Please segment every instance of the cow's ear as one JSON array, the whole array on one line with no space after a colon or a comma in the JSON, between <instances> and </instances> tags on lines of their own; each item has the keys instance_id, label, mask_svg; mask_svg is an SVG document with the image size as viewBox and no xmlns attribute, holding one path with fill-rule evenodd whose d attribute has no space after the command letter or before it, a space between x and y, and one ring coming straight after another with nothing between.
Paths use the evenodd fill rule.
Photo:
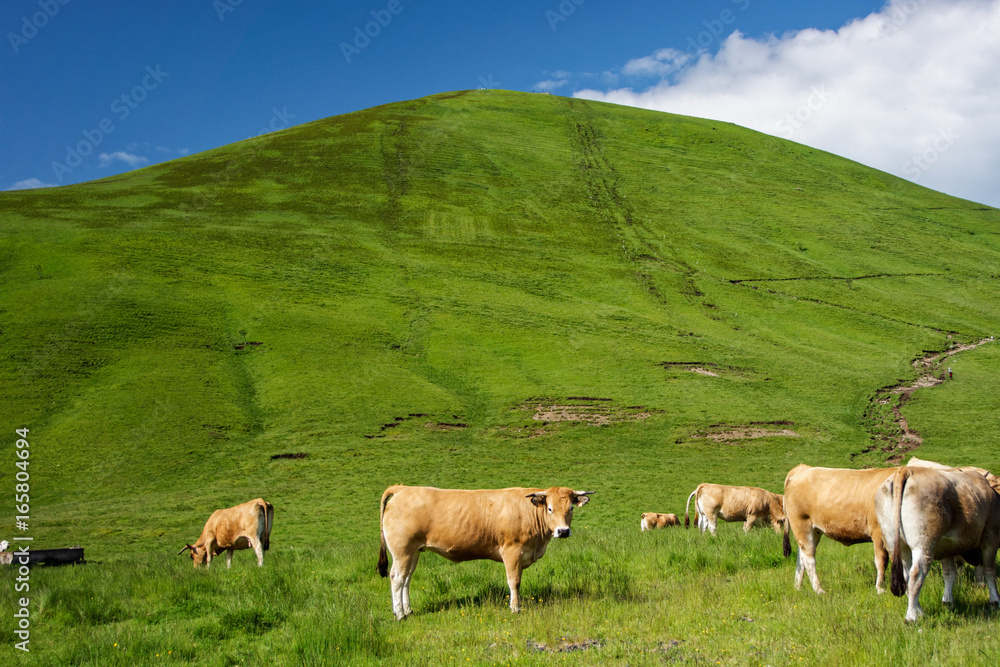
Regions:
<instances>
[{"instance_id":1,"label":"cow's ear","mask_svg":"<svg viewBox=\"0 0 1000 667\"><path fill-rule=\"evenodd\" d=\"M595 493L591 491L582 491L584 492L573 491L572 500L576 506L581 507L586 504L590 500L589 495Z\"/></svg>"},{"instance_id":2,"label":"cow's ear","mask_svg":"<svg viewBox=\"0 0 1000 667\"><path fill-rule=\"evenodd\" d=\"M538 507L544 506L546 502L546 496L545 492L538 492L531 494L529 494L525 497L529 498L532 504Z\"/></svg>"}]
</instances>

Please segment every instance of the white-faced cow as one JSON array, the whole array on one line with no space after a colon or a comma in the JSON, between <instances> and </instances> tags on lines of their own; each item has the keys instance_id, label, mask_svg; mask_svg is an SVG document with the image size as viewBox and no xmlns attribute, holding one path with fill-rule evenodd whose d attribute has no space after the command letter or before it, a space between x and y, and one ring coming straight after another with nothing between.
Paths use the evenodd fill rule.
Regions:
<instances>
[{"instance_id":1,"label":"white-faced cow","mask_svg":"<svg viewBox=\"0 0 1000 667\"><path fill-rule=\"evenodd\" d=\"M951 607L953 586L957 576L955 557L961 555L967 562L983 565L991 605L1000 605L996 582L996 557L1000 541L1000 497L979 472L915 467L902 467L881 484L875 496L876 513L888 548L892 551L892 567L890 587L894 595L901 596L905 591L909 599L905 621L916 621L923 613L919 603L920 591L932 562L941 559L945 584L942 602Z\"/></svg>"},{"instance_id":2,"label":"white-faced cow","mask_svg":"<svg viewBox=\"0 0 1000 667\"><path fill-rule=\"evenodd\" d=\"M641 531L651 530L655 528L665 528L671 526L679 526L680 522L676 514L670 513L662 513L648 512L641 515L640 527Z\"/></svg>"},{"instance_id":3,"label":"white-faced cow","mask_svg":"<svg viewBox=\"0 0 1000 667\"><path fill-rule=\"evenodd\" d=\"M510 608L514 613L520 610L519 588L522 570L542 558L551 537L566 538L570 536L573 509L587 503L592 492L560 487L546 489L512 488L493 490L460 490L396 485L389 487L383 494L380 506L381 545L378 562L378 571L382 577L390 576L393 611L398 620L411 614L409 587L420 553L427 549L455 562L483 559L504 563L510 592ZM387 549L394 559L389 573Z\"/></svg>"},{"instance_id":4,"label":"white-faced cow","mask_svg":"<svg viewBox=\"0 0 1000 667\"><path fill-rule=\"evenodd\" d=\"M879 594L884 592L884 573L889 559L874 509L874 496L877 489L897 468L859 470L813 467L801 463L787 474L784 486L784 505L786 520L783 543L785 556L790 555L791 550L788 533L789 525L799 546L794 586L800 589L804 572L808 574L815 593L824 593L816 574L815 554L820 538L824 535L847 546L868 542L873 543L876 572L876 589Z\"/></svg>"},{"instance_id":5,"label":"white-faced cow","mask_svg":"<svg viewBox=\"0 0 1000 667\"><path fill-rule=\"evenodd\" d=\"M785 515L782 506L782 496L757 487L730 486L706 483L702 483L688 497L685 512L685 527L690 528L689 508L693 497L695 500L696 520L701 531L709 530L715 536L717 527L717 517L729 522L744 522L744 531L748 532L755 524L772 525L776 533L780 534Z\"/></svg>"},{"instance_id":6,"label":"white-faced cow","mask_svg":"<svg viewBox=\"0 0 1000 667\"><path fill-rule=\"evenodd\" d=\"M208 520L197 542L193 545L188 544L177 555L189 550L195 568L203 562L209 567L213 558L225 550L227 567L231 567L232 558L235 550L252 548L256 554L259 566L263 565L264 552L269 549L270 534L273 526L273 506L262 499L258 498L231 508L214 511Z\"/></svg>"}]
</instances>

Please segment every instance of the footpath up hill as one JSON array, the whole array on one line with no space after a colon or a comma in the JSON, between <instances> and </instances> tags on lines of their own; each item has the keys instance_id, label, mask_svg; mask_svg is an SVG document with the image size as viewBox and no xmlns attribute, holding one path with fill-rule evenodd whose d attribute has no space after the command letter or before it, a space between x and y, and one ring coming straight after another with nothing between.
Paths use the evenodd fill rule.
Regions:
<instances>
[{"instance_id":1,"label":"footpath up hill","mask_svg":"<svg viewBox=\"0 0 1000 667\"><path fill-rule=\"evenodd\" d=\"M16 428L30 428L33 532L38 547L82 543L99 558L126 551L175 550L194 537L211 509L263 495L276 507L275 543L313 544L375 540L378 495L391 482L466 487L562 484L599 491L585 518L591 526L637 525L639 511L677 511L698 481L780 487L786 471L799 462L843 466L877 463L892 455L873 445L872 403L879 389L916 378L915 358L1000 332L998 210L946 196L838 157L729 124L547 95L465 90L333 117L100 181L54 189L0 193L0 368L3 476L11 478ZM994 448L949 452L1000 468L1000 453Z\"/></svg>"}]
</instances>

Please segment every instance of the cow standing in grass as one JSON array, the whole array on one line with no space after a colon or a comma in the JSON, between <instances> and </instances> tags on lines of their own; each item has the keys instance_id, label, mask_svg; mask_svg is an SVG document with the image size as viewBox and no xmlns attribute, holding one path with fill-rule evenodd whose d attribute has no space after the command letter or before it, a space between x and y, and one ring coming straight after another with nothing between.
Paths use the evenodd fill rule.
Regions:
<instances>
[{"instance_id":1,"label":"cow standing in grass","mask_svg":"<svg viewBox=\"0 0 1000 667\"><path fill-rule=\"evenodd\" d=\"M784 485L784 508L786 515L783 540L784 556L790 555L789 528L794 535L799 547L796 566L795 587L800 589L804 573L808 573L814 592L824 594L816 573L815 555L820 539L824 535L845 545L872 542L876 569L876 589L879 594L884 592L884 572L889 559L874 508L874 494L879 487L897 468L858 470L812 467L801 463L787 474Z\"/></svg>"},{"instance_id":2,"label":"cow standing in grass","mask_svg":"<svg viewBox=\"0 0 1000 667\"><path fill-rule=\"evenodd\" d=\"M409 587L421 551L429 550L455 562L486 559L502 562L505 566L510 594L510 610L520 612L519 589L522 571L542 557L551 538L569 538L574 507L584 506L589 500L590 491L577 491L564 487L553 487L548 489L512 488L493 490L460 490L396 485L385 490L380 505L380 527L381 545L378 561L378 572L383 577L390 576L394 615L400 620L411 613ZM392 554L392 568L390 573L387 552Z\"/></svg>"},{"instance_id":3,"label":"cow standing in grass","mask_svg":"<svg viewBox=\"0 0 1000 667\"><path fill-rule=\"evenodd\" d=\"M1000 606L996 582L996 557L1000 542L1000 498L981 473L951 469L944 470L918 467L901 467L881 484L875 496L875 510L887 546L892 552L891 591L899 597L905 592L909 598L905 621L916 621L923 613L919 603L920 591L933 560L941 560L945 584L942 602L950 607L953 603L953 588L957 575L955 557L961 555L966 561L983 566L991 605Z\"/></svg>"},{"instance_id":4,"label":"cow standing in grass","mask_svg":"<svg viewBox=\"0 0 1000 667\"><path fill-rule=\"evenodd\" d=\"M702 483L688 497L685 512L685 527L690 528L689 508L693 497L695 500L696 520L701 531L709 530L715 536L718 517L728 522L744 522L744 531L748 532L757 523L764 525L770 524L776 533L780 534L785 516L782 506L782 496L757 487L728 486L708 483Z\"/></svg>"},{"instance_id":5,"label":"cow standing in grass","mask_svg":"<svg viewBox=\"0 0 1000 667\"><path fill-rule=\"evenodd\" d=\"M177 555L189 550L194 566L198 567L203 561L209 568L213 558L225 550L226 556L227 568L231 567L232 557L235 550L252 548L257 556L259 566L263 565L264 552L269 549L270 534L273 524L273 506L262 499L258 498L231 508L216 510L207 521L201 535L195 545L188 544Z\"/></svg>"}]
</instances>

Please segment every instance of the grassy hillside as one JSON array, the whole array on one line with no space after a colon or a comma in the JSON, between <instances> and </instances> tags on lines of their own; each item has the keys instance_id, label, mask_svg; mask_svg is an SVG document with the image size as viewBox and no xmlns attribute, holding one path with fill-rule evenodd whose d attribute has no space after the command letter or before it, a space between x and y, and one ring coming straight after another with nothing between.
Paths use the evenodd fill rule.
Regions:
<instances>
[{"instance_id":1,"label":"grassy hillside","mask_svg":"<svg viewBox=\"0 0 1000 667\"><path fill-rule=\"evenodd\" d=\"M389 483L466 487L566 485L598 492L576 520L592 534L634 533L642 510L683 512L683 499L702 481L763 486L779 492L786 472L799 462L843 467L883 462L892 452L859 453L872 445L864 414L878 389L917 376L909 362L926 352L1000 333L1000 211L933 192L841 158L728 124L553 96L468 90L333 117L101 181L55 189L0 193L0 433L0 485L13 485L15 428L31 429L31 528L36 547L84 544L89 558L107 564L174 552L197 536L210 511L262 495L275 505L274 558L291 558L290 547L351 559L377 544L377 498ZM919 391L907 409L928 443L920 456L1000 468L992 387L1000 354L988 344L955 361L970 368L946 386ZM364 575L374 616L389 617L387 586ZM782 561L777 579L790 588L791 567ZM869 564L871 553L858 546L849 558ZM559 565L561 543L546 558Z\"/></svg>"}]
</instances>

